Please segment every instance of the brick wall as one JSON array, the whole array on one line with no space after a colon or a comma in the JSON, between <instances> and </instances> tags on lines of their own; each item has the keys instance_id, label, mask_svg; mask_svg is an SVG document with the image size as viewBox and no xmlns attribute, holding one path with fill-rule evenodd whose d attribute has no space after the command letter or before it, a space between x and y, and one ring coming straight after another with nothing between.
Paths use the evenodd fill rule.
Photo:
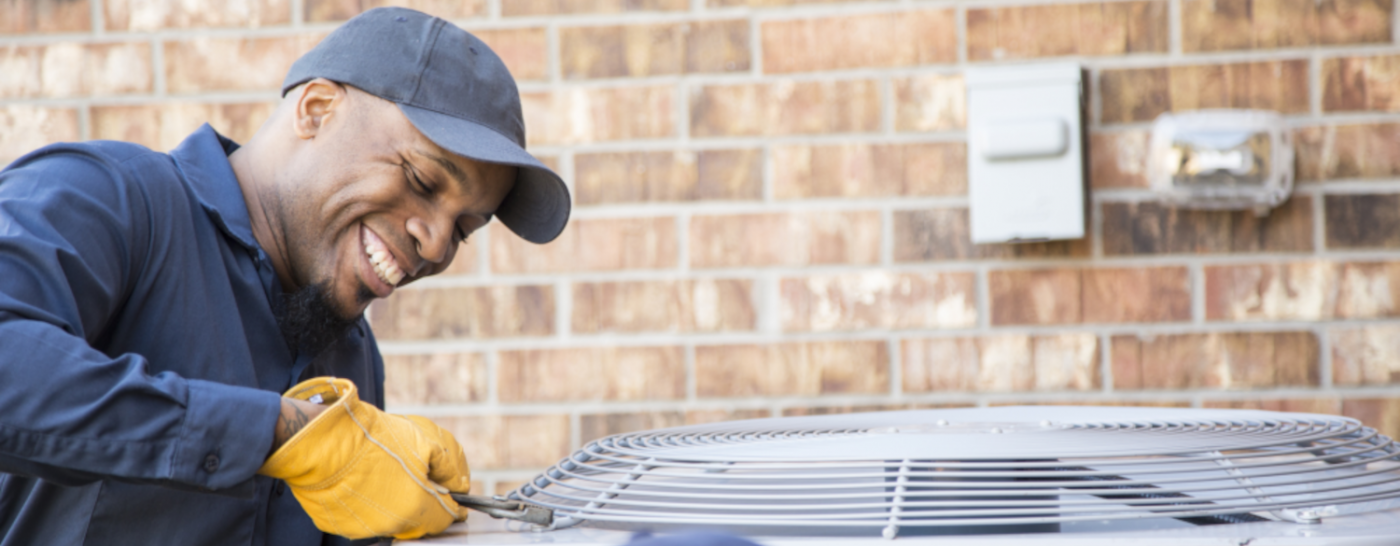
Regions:
<instances>
[{"instance_id":1,"label":"brick wall","mask_svg":"<svg viewBox=\"0 0 1400 546\"><path fill-rule=\"evenodd\" d=\"M462 436L484 490L513 485L593 437L640 428L743 418L891 408L1070 403L1263 408L1348 414L1400 434L1400 53L1393 0L867 1L739 0L407 0L408 5L450 18L494 45L520 81L531 145L571 182L577 203L573 224L554 245L523 244L497 225L475 237L449 273L405 290L370 310L387 359L392 409L432 415ZM57 139L119 138L167 150L204 120L237 139L246 139L267 115L286 66L339 22L383 0L0 0L0 162ZM1044 58L1076 58L1090 70L1091 237L1080 241L1019 245L973 245L968 230L963 70L967 65ZM1283 111L1296 132L1300 184L1296 196L1268 216L1166 209L1145 192L1146 128L1161 111L1248 106Z\"/></svg>"}]
</instances>

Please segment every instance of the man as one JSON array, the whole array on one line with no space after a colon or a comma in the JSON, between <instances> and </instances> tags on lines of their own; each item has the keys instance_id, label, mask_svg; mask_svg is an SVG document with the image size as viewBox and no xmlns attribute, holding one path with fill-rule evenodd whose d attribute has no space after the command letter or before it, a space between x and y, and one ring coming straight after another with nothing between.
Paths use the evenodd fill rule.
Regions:
<instances>
[{"instance_id":1,"label":"man","mask_svg":"<svg viewBox=\"0 0 1400 546\"><path fill-rule=\"evenodd\" d=\"M425 419L382 413L383 365L363 312L371 300L448 267L460 243L495 217L524 239L543 244L557 237L569 217L569 193L559 177L526 152L518 92L505 66L484 43L449 23L411 10L381 7L348 21L292 67L283 85L284 100L256 135L242 148L204 126L168 155L115 141L56 145L34 151L0 172L0 421L0 544L309 545L385 536L408 538L440 531L466 514L446 493L466 491L471 481L461 448L449 434Z\"/></svg>"}]
</instances>

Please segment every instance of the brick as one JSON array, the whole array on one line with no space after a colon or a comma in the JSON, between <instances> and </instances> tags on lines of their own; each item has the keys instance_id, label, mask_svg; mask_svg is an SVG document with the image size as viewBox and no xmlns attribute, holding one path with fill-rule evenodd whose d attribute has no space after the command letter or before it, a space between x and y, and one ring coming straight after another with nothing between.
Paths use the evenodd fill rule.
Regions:
<instances>
[{"instance_id":1,"label":"brick","mask_svg":"<svg viewBox=\"0 0 1400 546\"><path fill-rule=\"evenodd\" d=\"M0 0L0 34L25 34L59 32L88 32L91 28L91 11L89 0Z\"/></svg>"},{"instance_id":2,"label":"brick","mask_svg":"<svg viewBox=\"0 0 1400 546\"><path fill-rule=\"evenodd\" d=\"M548 41L545 28L522 28L518 29L481 30L471 32L485 43L501 58L515 80L544 80L548 78Z\"/></svg>"},{"instance_id":3,"label":"brick","mask_svg":"<svg viewBox=\"0 0 1400 546\"><path fill-rule=\"evenodd\" d=\"M476 275L480 269L480 263L477 243L484 234L478 234L470 237L459 245L453 260L440 275L455 276Z\"/></svg>"},{"instance_id":4,"label":"brick","mask_svg":"<svg viewBox=\"0 0 1400 546\"><path fill-rule=\"evenodd\" d=\"M689 232L690 266L697 268L760 266L794 266L828 264L872 264L877 262L880 243L880 220L878 211L856 211L852 212L813 212L786 214L774 213L733 215L699 215L692 217Z\"/></svg>"},{"instance_id":5,"label":"brick","mask_svg":"<svg viewBox=\"0 0 1400 546\"><path fill-rule=\"evenodd\" d=\"M1151 1L1021 6L969 9L967 13L967 52L969 60L1013 59L1073 55L1116 55L1150 52L1166 53L1168 45L1168 2L1160 0Z\"/></svg>"},{"instance_id":6,"label":"brick","mask_svg":"<svg viewBox=\"0 0 1400 546\"><path fill-rule=\"evenodd\" d=\"M1185 0L1181 5L1182 47L1187 52L1280 48L1369 43L1389 43L1391 36L1391 2L1387 0L1332 0L1324 2L1309 0Z\"/></svg>"},{"instance_id":7,"label":"brick","mask_svg":"<svg viewBox=\"0 0 1400 546\"><path fill-rule=\"evenodd\" d=\"M865 197L965 195L967 190L966 144L960 143L917 143L913 144L861 144L784 146L773 149L773 193L778 199L794 199L824 197Z\"/></svg>"},{"instance_id":8,"label":"brick","mask_svg":"<svg viewBox=\"0 0 1400 546\"><path fill-rule=\"evenodd\" d=\"M1400 194L1345 194L1341 195L1326 195L1324 205L1326 246L1330 249L1400 248L1400 213Z\"/></svg>"},{"instance_id":9,"label":"brick","mask_svg":"<svg viewBox=\"0 0 1400 546\"><path fill-rule=\"evenodd\" d=\"M869 1L874 0L708 0L708 6L713 7L726 7L737 6L760 7L778 7L811 4L824 4Z\"/></svg>"},{"instance_id":10,"label":"brick","mask_svg":"<svg viewBox=\"0 0 1400 546\"><path fill-rule=\"evenodd\" d=\"M319 42L321 35L301 35L295 36L264 38L198 38L189 40L164 42L165 63L163 69L166 75L167 89L172 93L193 93L205 91L267 91L280 90L283 79L293 62Z\"/></svg>"},{"instance_id":11,"label":"brick","mask_svg":"<svg viewBox=\"0 0 1400 546\"><path fill-rule=\"evenodd\" d=\"M170 28L239 27L254 28L289 24L291 20L291 2L287 0L241 0L200 3L139 0L104 0L102 4L106 31L149 31Z\"/></svg>"},{"instance_id":12,"label":"brick","mask_svg":"<svg viewBox=\"0 0 1400 546\"><path fill-rule=\"evenodd\" d=\"M1117 123L1151 121L1160 113L1211 108L1246 108L1275 110L1285 114L1307 113L1308 109L1308 62L1304 60L1280 60L1245 63L1103 70L1100 76L1103 123Z\"/></svg>"},{"instance_id":13,"label":"brick","mask_svg":"<svg viewBox=\"0 0 1400 546\"><path fill-rule=\"evenodd\" d=\"M1156 202L1110 202L1102 204L1103 224L1103 250L1105 255L1210 254L1264 252L1309 252L1313 250L1313 218L1311 197L1296 195L1260 219L1251 211L1219 211L1177 208Z\"/></svg>"},{"instance_id":14,"label":"brick","mask_svg":"<svg viewBox=\"0 0 1400 546\"><path fill-rule=\"evenodd\" d=\"M498 479L493 490L493 494L505 496L518 489L530 481L512 480L502 480ZM477 488L477 482L473 481L473 494L481 495L485 488Z\"/></svg>"},{"instance_id":15,"label":"brick","mask_svg":"<svg viewBox=\"0 0 1400 546\"><path fill-rule=\"evenodd\" d=\"M1190 290L1187 270L1181 267L1158 267L1154 268L1099 268L1093 269L1007 270L990 272L988 277L993 325L1023 324L1051 324L1185 321L1190 319Z\"/></svg>"},{"instance_id":16,"label":"brick","mask_svg":"<svg viewBox=\"0 0 1400 546\"><path fill-rule=\"evenodd\" d=\"M483 17L487 16L487 0L305 0L304 9L304 20L311 22L344 21L369 9L385 6L398 6L410 8L449 20L456 20ZM520 0L507 0L506 5Z\"/></svg>"},{"instance_id":17,"label":"brick","mask_svg":"<svg viewBox=\"0 0 1400 546\"><path fill-rule=\"evenodd\" d=\"M1345 386L1374 385L1386 385L1400 383L1400 327L1392 325L1376 325L1358 328L1336 329L1329 332L1332 358L1333 384Z\"/></svg>"},{"instance_id":18,"label":"brick","mask_svg":"<svg viewBox=\"0 0 1400 546\"><path fill-rule=\"evenodd\" d=\"M640 11L681 11L689 8L689 0L508 0L501 3L501 12L503 16L530 16L561 15L591 13L618 13Z\"/></svg>"},{"instance_id":19,"label":"brick","mask_svg":"<svg viewBox=\"0 0 1400 546\"><path fill-rule=\"evenodd\" d=\"M528 144L572 144L603 141L672 137L675 132L674 99L675 86L650 86L617 88L574 88L548 93L523 93L521 97Z\"/></svg>"},{"instance_id":20,"label":"brick","mask_svg":"<svg viewBox=\"0 0 1400 546\"><path fill-rule=\"evenodd\" d=\"M575 201L579 205L638 202L663 202L717 200L756 200L762 198L762 151L757 149L741 150L719 150L660 152L625 152L581 154L575 156Z\"/></svg>"},{"instance_id":21,"label":"brick","mask_svg":"<svg viewBox=\"0 0 1400 546\"><path fill-rule=\"evenodd\" d=\"M756 324L752 281L733 279L703 279L686 281L648 281L581 283L573 285L572 332L579 334L656 332L707 332L752 330Z\"/></svg>"},{"instance_id":22,"label":"brick","mask_svg":"<svg viewBox=\"0 0 1400 546\"><path fill-rule=\"evenodd\" d=\"M488 388L488 374L486 361L481 353L439 353L435 354L384 355L385 381L385 401L389 406L417 406L447 404L462 404L486 401Z\"/></svg>"},{"instance_id":23,"label":"brick","mask_svg":"<svg viewBox=\"0 0 1400 546\"><path fill-rule=\"evenodd\" d=\"M956 21L953 9L923 10L761 22L760 31L764 55L763 71L767 73L783 73L864 68L912 66L956 62Z\"/></svg>"},{"instance_id":24,"label":"brick","mask_svg":"<svg viewBox=\"0 0 1400 546\"><path fill-rule=\"evenodd\" d=\"M1400 262L1361 263L1300 262L1298 263L1206 267L1206 303L1207 319L1214 320L1316 320L1338 318L1372 318L1400 315L1400 302L1391 294L1400 294Z\"/></svg>"},{"instance_id":25,"label":"brick","mask_svg":"<svg viewBox=\"0 0 1400 546\"><path fill-rule=\"evenodd\" d=\"M567 27L560 30L560 66L564 79L640 77L696 73L731 72L748 71L750 67L749 26L745 20L728 20L640 25L624 25L589 27Z\"/></svg>"},{"instance_id":26,"label":"brick","mask_svg":"<svg viewBox=\"0 0 1400 546\"><path fill-rule=\"evenodd\" d=\"M1115 390L1148 389L1240 389L1315 386L1319 385L1318 340L1310 332L1248 332L1241 333L1177 334L1144 338L1136 336L1113 336L1112 341L1112 363Z\"/></svg>"},{"instance_id":27,"label":"brick","mask_svg":"<svg viewBox=\"0 0 1400 546\"><path fill-rule=\"evenodd\" d=\"M526 286L463 287L400 290L389 298L371 303L370 317L376 335L381 339L481 339L497 337L541 336L553 334L555 304L552 286Z\"/></svg>"},{"instance_id":28,"label":"brick","mask_svg":"<svg viewBox=\"0 0 1400 546\"><path fill-rule=\"evenodd\" d=\"M766 409L709 409L707 410L690 410L685 412L685 424L689 425L704 424L738 420L765 418L771 417L771 412Z\"/></svg>"},{"instance_id":29,"label":"brick","mask_svg":"<svg viewBox=\"0 0 1400 546\"><path fill-rule=\"evenodd\" d=\"M1326 414L1340 414L1342 410L1342 400L1335 398L1289 398L1285 399L1214 400L1204 400L1202 406L1206 408L1238 409Z\"/></svg>"},{"instance_id":30,"label":"brick","mask_svg":"<svg viewBox=\"0 0 1400 546\"><path fill-rule=\"evenodd\" d=\"M1191 291L1189 273L1185 267L1153 267L1155 268L1087 269L1082 272L1082 320L1087 323L1166 322L1191 320Z\"/></svg>"},{"instance_id":31,"label":"brick","mask_svg":"<svg viewBox=\"0 0 1400 546\"><path fill-rule=\"evenodd\" d=\"M580 438L584 443L612 435L685 425L685 415L678 411L658 411L652 412L593 414L585 414L580 417Z\"/></svg>"},{"instance_id":32,"label":"brick","mask_svg":"<svg viewBox=\"0 0 1400 546\"><path fill-rule=\"evenodd\" d=\"M1343 400L1341 414L1357 419L1367 426L1372 427L1391 438L1400 437L1400 400L1393 398L1369 398Z\"/></svg>"},{"instance_id":33,"label":"brick","mask_svg":"<svg viewBox=\"0 0 1400 546\"><path fill-rule=\"evenodd\" d=\"M821 331L875 329L930 329L969 328L976 325L977 313L974 274L965 272L931 273L893 273L881 271L869 271L864 273L783 279L780 284L781 297L780 318L783 329L789 331Z\"/></svg>"},{"instance_id":34,"label":"brick","mask_svg":"<svg viewBox=\"0 0 1400 546\"><path fill-rule=\"evenodd\" d=\"M1043 336L1007 335L978 338L942 338L906 339L901 342L903 392L986 392L1092 390L1099 388L1098 341L1092 333Z\"/></svg>"},{"instance_id":35,"label":"brick","mask_svg":"<svg viewBox=\"0 0 1400 546\"><path fill-rule=\"evenodd\" d=\"M51 108L22 105L0 106L0 166L6 165L23 155L42 146L56 142L75 141L80 140L79 115L77 110L66 108Z\"/></svg>"},{"instance_id":36,"label":"brick","mask_svg":"<svg viewBox=\"0 0 1400 546\"><path fill-rule=\"evenodd\" d=\"M1390 123L1356 125L1332 125L1300 128L1294 131L1297 177L1298 181L1322 181L1351 178L1392 178L1400 176L1400 124Z\"/></svg>"},{"instance_id":37,"label":"brick","mask_svg":"<svg viewBox=\"0 0 1400 546\"><path fill-rule=\"evenodd\" d=\"M677 267L677 247L676 220L670 216L614 219L577 219L572 221L556 240L547 245L529 243L500 225L492 225L488 234L490 238L490 264L493 272L506 274L620 270L629 269L667 269Z\"/></svg>"},{"instance_id":38,"label":"brick","mask_svg":"<svg viewBox=\"0 0 1400 546\"><path fill-rule=\"evenodd\" d=\"M1116 132L1091 132L1089 136L1089 176L1091 189L1130 188L1148 188L1148 150L1150 139L1150 130L1129 130Z\"/></svg>"},{"instance_id":39,"label":"brick","mask_svg":"<svg viewBox=\"0 0 1400 546\"><path fill-rule=\"evenodd\" d=\"M940 404L934 405L909 403L905 404L835 405L790 407L782 408L782 417L832 415L858 413L895 411L922 409L964 408L972 406L968 404Z\"/></svg>"},{"instance_id":40,"label":"brick","mask_svg":"<svg viewBox=\"0 0 1400 546\"><path fill-rule=\"evenodd\" d=\"M117 95L151 92L153 83L150 46L146 43L102 43L96 44L57 43L36 46L13 45L0 48L0 98L22 98L33 97L54 98Z\"/></svg>"},{"instance_id":41,"label":"brick","mask_svg":"<svg viewBox=\"0 0 1400 546\"><path fill-rule=\"evenodd\" d=\"M1323 60L1321 69L1322 87L1322 107L1324 111L1400 111L1400 59L1400 54L1385 56L1332 58Z\"/></svg>"},{"instance_id":42,"label":"brick","mask_svg":"<svg viewBox=\"0 0 1400 546\"><path fill-rule=\"evenodd\" d=\"M833 342L792 343L767 345L700 346L695 349L695 370L697 395L703 397L808 396L831 394L869 394L889 392L889 357L886 343L876 341L837 341Z\"/></svg>"},{"instance_id":43,"label":"brick","mask_svg":"<svg viewBox=\"0 0 1400 546\"><path fill-rule=\"evenodd\" d=\"M487 415L481 416L436 417L434 421L447 430L459 441L473 470L524 469L534 471L556 463L571 453L569 416L565 415Z\"/></svg>"},{"instance_id":44,"label":"brick","mask_svg":"<svg viewBox=\"0 0 1400 546\"><path fill-rule=\"evenodd\" d=\"M895 210L893 219L894 257L895 262L950 261L958 260L1073 257L1088 258L1091 254L1091 244L1088 238L1073 240L1008 244L972 244L968 209L957 207L919 210Z\"/></svg>"},{"instance_id":45,"label":"brick","mask_svg":"<svg viewBox=\"0 0 1400 546\"><path fill-rule=\"evenodd\" d=\"M707 86L692 89L690 104L690 124L692 136L700 137L872 132L879 129L881 121L881 96L878 83L872 80L829 82L781 82L766 84Z\"/></svg>"},{"instance_id":46,"label":"brick","mask_svg":"<svg viewBox=\"0 0 1400 546\"><path fill-rule=\"evenodd\" d=\"M165 103L153 105L115 106L94 106L91 111L91 133L93 138L116 140L137 143L156 150L171 150L206 122L226 137L238 142L247 142L276 108L276 103L237 103L231 104Z\"/></svg>"},{"instance_id":47,"label":"brick","mask_svg":"<svg viewBox=\"0 0 1400 546\"><path fill-rule=\"evenodd\" d=\"M669 400L684 398L686 377L682 350L676 347L608 347L513 351L502 351L499 356L498 373L498 395L502 403L532 403L543 402Z\"/></svg>"},{"instance_id":48,"label":"brick","mask_svg":"<svg viewBox=\"0 0 1400 546\"><path fill-rule=\"evenodd\" d=\"M962 75L944 75L933 74L893 79L896 112L895 129L902 132L948 131L961 129L966 126L966 89Z\"/></svg>"},{"instance_id":49,"label":"brick","mask_svg":"<svg viewBox=\"0 0 1400 546\"><path fill-rule=\"evenodd\" d=\"M1018 406L1093 406L1116 407L1149 407L1172 408L1192 408L1191 402L1183 400L1160 399L1146 400L1107 398L1075 398L1071 400L1000 401L992 401L988 403L988 407Z\"/></svg>"}]
</instances>

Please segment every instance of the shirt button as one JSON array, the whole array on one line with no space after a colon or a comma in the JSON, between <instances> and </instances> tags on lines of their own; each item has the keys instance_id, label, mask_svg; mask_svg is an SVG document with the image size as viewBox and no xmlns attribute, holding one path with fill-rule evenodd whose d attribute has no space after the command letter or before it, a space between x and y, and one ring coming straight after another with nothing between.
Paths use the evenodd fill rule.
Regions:
<instances>
[{"instance_id":1,"label":"shirt button","mask_svg":"<svg viewBox=\"0 0 1400 546\"><path fill-rule=\"evenodd\" d=\"M207 473L214 473L219 469L220 461L219 457L214 454L208 454L204 460L203 467L202 467Z\"/></svg>"},{"instance_id":2,"label":"shirt button","mask_svg":"<svg viewBox=\"0 0 1400 546\"><path fill-rule=\"evenodd\" d=\"M285 486L285 482L279 481L274 485L274 491L276 495L280 497L284 494L286 485Z\"/></svg>"}]
</instances>

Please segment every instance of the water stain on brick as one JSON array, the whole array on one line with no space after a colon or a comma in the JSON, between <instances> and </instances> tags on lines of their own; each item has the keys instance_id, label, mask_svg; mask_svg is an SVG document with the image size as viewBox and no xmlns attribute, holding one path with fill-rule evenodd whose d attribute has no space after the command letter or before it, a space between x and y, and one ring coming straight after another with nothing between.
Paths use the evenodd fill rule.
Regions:
<instances>
[{"instance_id":1,"label":"water stain on brick","mask_svg":"<svg viewBox=\"0 0 1400 546\"><path fill-rule=\"evenodd\" d=\"M537 16L600 13L620 13L642 11L679 11L688 9L690 0L503 0L501 7L501 14L508 17L515 16Z\"/></svg>"},{"instance_id":2,"label":"water stain on brick","mask_svg":"<svg viewBox=\"0 0 1400 546\"><path fill-rule=\"evenodd\" d=\"M780 320L785 331L807 331L855 330L876 328L889 329L967 328L975 325L977 319L974 276L970 273L954 273L899 274L883 272L868 272L854 275L822 276L782 280Z\"/></svg>"},{"instance_id":3,"label":"water stain on brick","mask_svg":"<svg viewBox=\"0 0 1400 546\"><path fill-rule=\"evenodd\" d=\"M290 24L291 19L291 0L230 0L222 2L158 2L138 0L105 0L102 4L106 31L149 31L170 28L233 27L255 28Z\"/></svg>"},{"instance_id":4,"label":"water stain on brick","mask_svg":"<svg viewBox=\"0 0 1400 546\"><path fill-rule=\"evenodd\" d=\"M1074 55L1118 55L1148 52L1166 52L1168 44L1167 10L1168 2L1157 0L1141 2L1094 2L1079 4L1020 6L969 9L967 13L967 47L969 60L995 60Z\"/></svg>"},{"instance_id":5,"label":"water stain on brick","mask_svg":"<svg viewBox=\"0 0 1400 546\"><path fill-rule=\"evenodd\" d=\"M695 268L835 264L872 264L878 261L880 234L880 213L872 211L820 212L784 214L702 215L692 217L689 232L690 266ZM753 234L765 234L757 238Z\"/></svg>"},{"instance_id":6,"label":"water stain on brick","mask_svg":"<svg viewBox=\"0 0 1400 546\"><path fill-rule=\"evenodd\" d=\"M500 469L528 469L532 471L553 464L571 452L569 415L483 415L434 417L433 420L453 435L462 446L473 469L487 470Z\"/></svg>"},{"instance_id":7,"label":"water stain on brick","mask_svg":"<svg viewBox=\"0 0 1400 546\"><path fill-rule=\"evenodd\" d=\"M1146 130L1130 130L1118 132L1090 132L1089 155L1090 185L1093 189L1119 188L1147 188L1149 184L1147 177L1148 149L1151 134Z\"/></svg>"},{"instance_id":8,"label":"water stain on brick","mask_svg":"<svg viewBox=\"0 0 1400 546\"><path fill-rule=\"evenodd\" d=\"M875 341L837 341L764 345L698 346L695 350L696 393L701 397L812 396L828 394L870 394L887 392L889 387L889 355L886 343Z\"/></svg>"},{"instance_id":9,"label":"water stain on brick","mask_svg":"<svg viewBox=\"0 0 1400 546\"><path fill-rule=\"evenodd\" d=\"M1387 249L1400 248L1400 194L1345 194L1341 195L1326 195L1324 203L1326 246L1330 249L1358 249L1381 248Z\"/></svg>"},{"instance_id":10,"label":"water stain on brick","mask_svg":"<svg viewBox=\"0 0 1400 546\"><path fill-rule=\"evenodd\" d=\"M785 73L823 70L924 65L956 62L956 24L953 9L941 9L789 20L761 22L763 68L766 73Z\"/></svg>"},{"instance_id":11,"label":"water stain on brick","mask_svg":"<svg viewBox=\"0 0 1400 546\"><path fill-rule=\"evenodd\" d=\"M1308 62L1304 60L1283 60L1245 63L1103 70L1100 76L1103 123L1118 123L1150 121L1162 112L1193 110L1209 108L1246 108L1276 110L1285 114L1304 113L1308 111Z\"/></svg>"},{"instance_id":12,"label":"water stain on brick","mask_svg":"<svg viewBox=\"0 0 1400 546\"><path fill-rule=\"evenodd\" d=\"M1325 59L1322 63L1322 109L1327 112L1344 111L1400 111L1400 93L1395 92L1400 78L1400 55L1383 55L1370 57L1349 57Z\"/></svg>"},{"instance_id":13,"label":"water stain on brick","mask_svg":"<svg viewBox=\"0 0 1400 546\"><path fill-rule=\"evenodd\" d=\"M946 131L962 129L966 124L966 89L962 75L931 74L894 79L896 117L895 124L896 131Z\"/></svg>"},{"instance_id":14,"label":"water stain on brick","mask_svg":"<svg viewBox=\"0 0 1400 546\"><path fill-rule=\"evenodd\" d=\"M574 271L606 271L632 269L655 269L674 268L677 263L677 239L675 218L670 217L578 219L572 221L556 240L546 245L536 245L520 238L498 223L491 224L486 236L490 238L490 263L494 273L554 273Z\"/></svg>"},{"instance_id":15,"label":"water stain on brick","mask_svg":"<svg viewBox=\"0 0 1400 546\"><path fill-rule=\"evenodd\" d=\"M51 108L23 105L0 106L0 165L5 165L25 154L40 147L54 142L75 141L80 140L79 115L77 109L61 108Z\"/></svg>"},{"instance_id":16,"label":"water stain on brick","mask_svg":"<svg viewBox=\"0 0 1400 546\"><path fill-rule=\"evenodd\" d=\"M122 95L151 92L154 84L154 72L151 65L151 48L149 43L88 43L61 42L45 45L13 45L0 47L0 73L5 75L0 81L0 98L27 98L31 97L60 98L86 96Z\"/></svg>"},{"instance_id":17,"label":"water stain on brick","mask_svg":"<svg viewBox=\"0 0 1400 546\"><path fill-rule=\"evenodd\" d=\"M677 411L658 411L654 412L587 414L580 416L580 440L585 443L610 435L660 428L680 426L686 424L684 413Z\"/></svg>"},{"instance_id":18,"label":"water stain on brick","mask_svg":"<svg viewBox=\"0 0 1400 546\"><path fill-rule=\"evenodd\" d=\"M1312 320L1376 318L1400 315L1400 262L1366 262L1346 263L1324 262L1300 262L1288 264L1265 264L1206 267L1206 317L1211 320Z\"/></svg>"},{"instance_id":19,"label":"water stain on brick","mask_svg":"<svg viewBox=\"0 0 1400 546\"><path fill-rule=\"evenodd\" d=\"M438 353L434 354L394 354L384 355L385 380L385 400L387 405L414 406L483 402L487 397L487 366L482 353Z\"/></svg>"},{"instance_id":20,"label":"water stain on brick","mask_svg":"<svg viewBox=\"0 0 1400 546\"><path fill-rule=\"evenodd\" d=\"M1347 399L1342 402L1342 414L1359 420L1366 425L1375 428L1380 432L1392 438L1400 437L1400 399L1390 398L1365 398L1361 399Z\"/></svg>"},{"instance_id":21,"label":"water stain on brick","mask_svg":"<svg viewBox=\"0 0 1400 546\"><path fill-rule=\"evenodd\" d=\"M699 279L684 281L651 281L578 283L573 286L573 310L571 328L576 333L701 332L752 330L755 324L752 281L737 279Z\"/></svg>"},{"instance_id":22,"label":"water stain on brick","mask_svg":"<svg viewBox=\"0 0 1400 546\"><path fill-rule=\"evenodd\" d=\"M578 205L638 202L657 202L760 199L762 195L762 151L755 149L742 150L718 150L662 152L625 152L580 154L575 157L575 197Z\"/></svg>"},{"instance_id":23,"label":"water stain on brick","mask_svg":"<svg viewBox=\"0 0 1400 546\"><path fill-rule=\"evenodd\" d=\"M520 29L479 30L472 32L491 48L501 59L516 80L542 80L548 77L548 40L545 28L524 28Z\"/></svg>"},{"instance_id":24,"label":"water stain on brick","mask_svg":"<svg viewBox=\"0 0 1400 546\"><path fill-rule=\"evenodd\" d=\"M988 281L993 325L1147 322L1170 322L1190 320L1190 291L1187 271L1182 267L1159 267L1155 268L1104 268L1082 269L1008 270L989 272Z\"/></svg>"},{"instance_id":25,"label":"water stain on brick","mask_svg":"<svg viewBox=\"0 0 1400 546\"><path fill-rule=\"evenodd\" d=\"M1313 225L1311 197L1294 196L1261 219L1249 211L1214 211L1177 208L1154 202L1110 202L1102 204L1104 255L1198 254L1257 252L1307 252L1313 250Z\"/></svg>"},{"instance_id":26,"label":"water stain on brick","mask_svg":"<svg viewBox=\"0 0 1400 546\"><path fill-rule=\"evenodd\" d=\"M1342 386L1385 385L1400 383L1400 327L1389 325L1377 325L1358 328L1334 329L1328 334L1331 341L1333 384Z\"/></svg>"},{"instance_id":27,"label":"water stain on brick","mask_svg":"<svg viewBox=\"0 0 1400 546\"><path fill-rule=\"evenodd\" d=\"M1089 390L1099 388L1098 344L1096 336L1087 333L1043 336L1009 335L974 338L944 338L906 339L901 344L903 389L907 392L1003 392Z\"/></svg>"},{"instance_id":28,"label":"water stain on brick","mask_svg":"<svg viewBox=\"0 0 1400 546\"><path fill-rule=\"evenodd\" d=\"M565 79L640 77L693 73L747 71L750 66L747 22L741 20L637 25L586 27L568 27L560 31L561 70Z\"/></svg>"},{"instance_id":29,"label":"water stain on brick","mask_svg":"<svg viewBox=\"0 0 1400 546\"><path fill-rule=\"evenodd\" d=\"M1209 408L1242 409L1287 412L1295 412L1325 414L1342 414L1342 400L1338 398L1285 398L1281 399L1220 400L1212 399L1203 401L1202 407Z\"/></svg>"},{"instance_id":30,"label":"water stain on brick","mask_svg":"<svg viewBox=\"0 0 1400 546\"><path fill-rule=\"evenodd\" d=\"M1400 124L1390 123L1353 125L1331 125L1300 128L1294 131L1297 163L1297 180L1302 181L1322 181L1347 178L1391 178L1400 176Z\"/></svg>"},{"instance_id":31,"label":"water stain on brick","mask_svg":"<svg viewBox=\"0 0 1400 546\"><path fill-rule=\"evenodd\" d=\"M1389 42L1392 3L1387 0L1187 0L1181 3L1182 45L1185 52L1301 47L1331 45Z\"/></svg>"},{"instance_id":32,"label":"water stain on brick","mask_svg":"<svg viewBox=\"0 0 1400 546\"><path fill-rule=\"evenodd\" d=\"M1033 243L973 244L971 240L968 209L959 207L921 210L895 210L894 215L894 261L900 262L945 261L985 259L1051 258L1089 257L1092 252L1090 238Z\"/></svg>"},{"instance_id":33,"label":"water stain on brick","mask_svg":"<svg viewBox=\"0 0 1400 546\"><path fill-rule=\"evenodd\" d=\"M94 106L91 110L91 133L93 138L116 140L138 143L156 150L171 150L202 125L207 123L227 137L237 142L247 142L272 113L276 104L268 103L205 104L197 103L172 103L157 105L113 106Z\"/></svg>"},{"instance_id":34,"label":"water stain on brick","mask_svg":"<svg viewBox=\"0 0 1400 546\"><path fill-rule=\"evenodd\" d=\"M679 347L609 347L511 351L501 351L497 374L498 395L503 403L666 400L679 399L685 397L685 380L684 357Z\"/></svg>"},{"instance_id":35,"label":"water stain on brick","mask_svg":"<svg viewBox=\"0 0 1400 546\"><path fill-rule=\"evenodd\" d=\"M1144 389L1242 389L1315 386L1319 385L1318 342L1311 332L1249 332L1235 333L1184 334L1148 336L1113 336L1111 359L1115 389L1129 390Z\"/></svg>"},{"instance_id":36,"label":"water stain on brick","mask_svg":"<svg viewBox=\"0 0 1400 546\"><path fill-rule=\"evenodd\" d=\"M784 81L766 84L707 86L692 89L690 93L690 127L692 136L701 137L863 132L877 131L880 125L882 102L878 82L871 80L805 82Z\"/></svg>"},{"instance_id":37,"label":"water stain on brick","mask_svg":"<svg viewBox=\"0 0 1400 546\"><path fill-rule=\"evenodd\" d=\"M542 336L552 334L554 327L554 292L551 286L498 286L490 287L413 289L396 291L390 298L375 301L370 308L370 320L379 339L421 340L426 339L481 339L501 337Z\"/></svg>"},{"instance_id":38,"label":"water stain on brick","mask_svg":"<svg viewBox=\"0 0 1400 546\"><path fill-rule=\"evenodd\" d=\"M966 146L961 143L920 143L916 144L855 144L812 146L783 146L773 150L774 180L774 196L781 199L824 197L871 197L939 195L964 195L966 191Z\"/></svg>"},{"instance_id":39,"label":"water stain on brick","mask_svg":"<svg viewBox=\"0 0 1400 546\"><path fill-rule=\"evenodd\" d=\"M90 30L92 17L89 0L7 0L0 3L0 34L22 34L64 32L86 32Z\"/></svg>"},{"instance_id":40,"label":"water stain on brick","mask_svg":"<svg viewBox=\"0 0 1400 546\"><path fill-rule=\"evenodd\" d=\"M528 144L571 144L604 141L672 137L675 131L674 86L647 86L618 88L572 88L549 93L521 93L522 111L527 129Z\"/></svg>"},{"instance_id":41,"label":"water stain on brick","mask_svg":"<svg viewBox=\"0 0 1400 546\"><path fill-rule=\"evenodd\" d=\"M304 20L314 22L339 21L346 20L372 8L387 6L401 6L431 14L449 20L454 20L485 16L487 12L487 0L304 0ZM507 0L506 4L513 4L527 0Z\"/></svg>"}]
</instances>

